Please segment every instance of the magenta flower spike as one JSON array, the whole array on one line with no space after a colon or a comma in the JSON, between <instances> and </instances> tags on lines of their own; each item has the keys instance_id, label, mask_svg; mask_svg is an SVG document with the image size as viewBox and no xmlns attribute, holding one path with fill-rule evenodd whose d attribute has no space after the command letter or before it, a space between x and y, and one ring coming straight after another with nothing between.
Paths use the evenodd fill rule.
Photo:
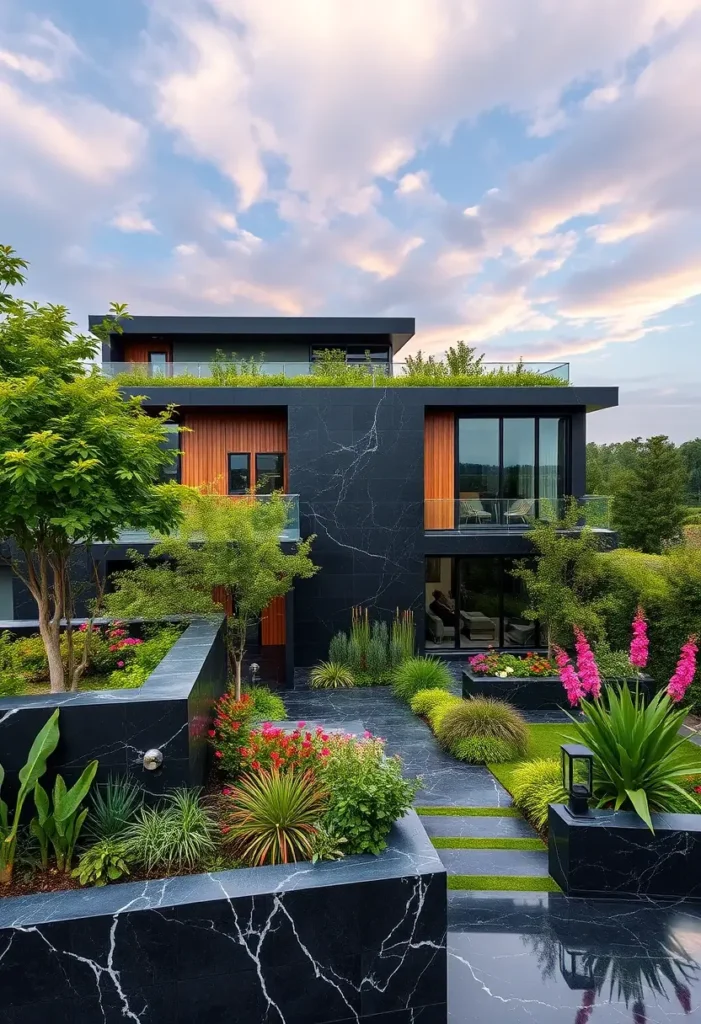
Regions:
<instances>
[{"instance_id":1,"label":"magenta flower spike","mask_svg":"<svg viewBox=\"0 0 701 1024\"><path fill-rule=\"evenodd\" d=\"M581 681L569 657L565 651L559 647L554 646L556 664L560 674L560 679L566 692L569 702L572 707L576 706L585 694Z\"/></svg>"},{"instance_id":2,"label":"magenta flower spike","mask_svg":"<svg viewBox=\"0 0 701 1024\"><path fill-rule=\"evenodd\" d=\"M598 699L601 693L601 679L594 654L584 634L579 628L575 627L575 646L577 654L577 668L581 684L585 695Z\"/></svg>"},{"instance_id":3,"label":"magenta flower spike","mask_svg":"<svg viewBox=\"0 0 701 1024\"><path fill-rule=\"evenodd\" d=\"M692 682L696 671L696 658L698 651L696 636L692 634L681 649L680 656L674 673L668 684L667 693L676 704L681 701Z\"/></svg>"},{"instance_id":4,"label":"magenta flower spike","mask_svg":"<svg viewBox=\"0 0 701 1024\"><path fill-rule=\"evenodd\" d=\"M647 631L647 624L643 609L638 606L632 625L632 632L633 634L630 647L630 661L632 665L640 669L647 667L649 648L649 641Z\"/></svg>"}]
</instances>

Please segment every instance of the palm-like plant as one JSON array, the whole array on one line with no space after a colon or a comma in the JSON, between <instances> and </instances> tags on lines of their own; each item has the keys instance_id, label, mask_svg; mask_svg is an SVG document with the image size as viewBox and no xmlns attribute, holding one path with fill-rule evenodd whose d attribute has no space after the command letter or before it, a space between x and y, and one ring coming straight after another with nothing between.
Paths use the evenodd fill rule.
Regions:
<instances>
[{"instance_id":1,"label":"palm-like plant","mask_svg":"<svg viewBox=\"0 0 701 1024\"><path fill-rule=\"evenodd\" d=\"M355 682L352 670L345 665L335 662L322 662L313 668L310 674L310 684L312 688L349 688L354 686Z\"/></svg>"},{"instance_id":2,"label":"palm-like plant","mask_svg":"<svg viewBox=\"0 0 701 1024\"><path fill-rule=\"evenodd\" d=\"M310 771L303 774L284 773L274 768L242 777L231 793L223 814L225 832L234 843L236 851L244 862L254 865L286 863L313 859L317 829L316 825L326 809L327 795Z\"/></svg>"},{"instance_id":3,"label":"palm-like plant","mask_svg":"<svg viewBox=\"0 0 701 1024\"><path fill-rule=\"evenodd\" d=\"M696 801L677 782L685 776L701 775L701 765L684 756L683 749L686 740L678 734L686 715L686 708L675 709L667 695L661 691L647 705L638 690L632 695L627 685L618 688L606 687L601 698L595 701L581 701L584 721L570 716L582 740L594 753L594 791L599 807L613 806L614 810L633 809L654 832L650 812L666 810L670 801L676 797L688 800L690 812L697 809Z\"/></svg>"}]
</instances>

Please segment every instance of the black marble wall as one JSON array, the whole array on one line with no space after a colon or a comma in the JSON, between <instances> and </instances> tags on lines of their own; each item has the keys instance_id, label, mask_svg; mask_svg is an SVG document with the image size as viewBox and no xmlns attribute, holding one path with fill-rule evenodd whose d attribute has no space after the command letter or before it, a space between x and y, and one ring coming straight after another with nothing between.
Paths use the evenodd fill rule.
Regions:
<instances>
[{"instance_id":1,"label":"black marble wall","mask_svg":"<svg viewBox=\"0 0 701 1024\"><path fill-rule=\"evenodd\" d=\"M0 900L0 994L3 1023L46 1024L47 1020L84 1024L117 1024L126 1020L140 1024L192 1024L196 1021L285 1024L446 1024L446 874L416 815L412 812L392 829L388 850L379 856L350 857L343 861L258 868Z\"/></svg>"},{"instance_id":2,"label":"black marble wall","mask_svg":"<svg viewBox=\"0 0 701 1024\"><path fill-rule=\"evenodd\" d=\"M98 781L105 781L109 775L129 773L140 779L151 793L161 793L175 786L204 784L208 762L208 731L213 701L226 689L226 661L223 637L223 617L194 621L187 629L141 688L22 697L0 698L0 759L6 774L2 795L12 797L17 784L17 774L24 764L34 738L55 708L59 707L60 742L51 758L48 779L58 771L70 785L80 774L88 761L99 760ZM164 752L163 766L155 772L143 769L143 754L153 747Z\"/></svg>"},{"instance_id":3,"label":"black marble wall","mask_svg":"<svg viewBox=\"0 0 701 1024\"><path fill-rule=\"evenodd\" d=\"M698 868L701 851L701 816L693 814L656 814L652 816L654 833L634 813L626 811L613 812L593 811L582 817L573 817L563 805L551 805L549 809L549 871L565 893L572 896L627 896L701 899L701 879Z\"/></svg>"}]
</instances>

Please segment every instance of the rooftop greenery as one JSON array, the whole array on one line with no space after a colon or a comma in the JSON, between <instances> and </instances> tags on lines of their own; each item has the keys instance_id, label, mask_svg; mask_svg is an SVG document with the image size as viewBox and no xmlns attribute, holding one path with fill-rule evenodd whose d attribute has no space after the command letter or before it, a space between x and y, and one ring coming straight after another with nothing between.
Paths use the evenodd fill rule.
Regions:
<instances>
[{"instance_id":1,"label":"rooftop greenery","mask_svg":"<svg viewBox=\"0 0 701 1024\"><path fill-rule=\"evenodd\" d=\"M514 369L500 368L492 369L483 365L484 355L476 356L475 349L461 341L449 349L444 361L438 361L432 356L425 357L420 350L415 356L408 356L398 376L386 376L383 367L371 364L346 364L344 351L327 350L307 374L264 373L263 358L238 360L234 353L229 357L219 351L209 365L209 375L204 377L189 373L173 374L162 381L169 386L208 387L381 387L385 388L438 386L475 387L520 387L567 386L568 382L557 376L533 371L520 360ZM149 375L149 367L145 364L143 368L138 367L116 374L115 378L121 386L155 386L154 378Z\"/></svg>"}]
</instances>

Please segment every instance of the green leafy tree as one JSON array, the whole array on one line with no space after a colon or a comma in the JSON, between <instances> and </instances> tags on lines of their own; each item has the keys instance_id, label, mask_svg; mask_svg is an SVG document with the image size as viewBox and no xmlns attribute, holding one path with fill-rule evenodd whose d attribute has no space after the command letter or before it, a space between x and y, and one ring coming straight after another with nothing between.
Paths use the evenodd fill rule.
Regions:
<instances>
[{"instance_id":1,"label":"green leafy tree","mask_svg":"<svg viewBox=\"0 0 701 1024\"><path fill-rule=\"evenodd\" d=\"M685 516L687 476L681 454L665 435L657 435L646 440L634 439L639 448L639 456L633 468L623 473L618 479L612 503L612 523L619 533L622 544L649 553L660 553L669 543L679 539Z\"/></svg>"},{"instance_id":2,"label":"green leafy tree","mask_svg":"<svg viewBox=\"0 0 701 1024\"><path fill-rule=\"evenodd\" d=\"M524 614L529 619L539 621L546 630L548 653L551 657L553 645L571 646L573 638L573 626L578 626L595 639L602 634L602 623L594 602L602 570L597 557L599 547L596 534L586 527L581 527L582 511L575 499L570 499L562 519L555 522L536 520L528 536L538 556L534 563L522 561L511 570L511 575L523 581L527 590L530 606Z\"/></svg>"},{"instance_id":3,"label":"green leafy tree","mask_svg":"<svg viewBox=\"0 0 701 1024\"><path fill-rule=\"evenodd\" d=\"M97 339L73 336L73 326L64 307L44 306L6 296L0 321L0 540L10 541L9 563L28 588L37 604L39 629L46 652L52 693L76 687L86 664L74 665L72 636L73 598L70 569L71 558L78 545L115 541L122 528L141 528L168 532L180 519L178 493L172 486L153 484L163 466L169 465L175 455L166 449L168 410L156 416L145 415L139 398L123 399L118 387L82 361L95 353ZM12 251L3 249L5 285L16 282L19 272L13 269ZM67 620L68 666L64 668L60 647L62 618ZM114 316L126 316L125 306L112 306ZM115 321L104 321L102 331L115 330Z\"/></svg>"},{"instance_id":4,"label":"green leafy tree","mask_svg":"<svg viewBox=\"0 0 701 1024\"><path fill-rule=\"evenodd\" d=\"M249 630L272 600L287 593L296 578L310 578L318 570L309 557L313 538L298 542L295 552L284 552L279 539L287 520L287 505L283 496L276 493L260 501L253 495L235 499L225 495L181 487L184 518L177 534L163 539L151 550L152 557L167 557L167 562L152 567L143 561L133 569L114 575L115 592L106 597L107 610L119 615L201 614L224 610L227 614L227 646L231 671L235 679L236 699L240 699L242 667Z\"/></svg>"},{"instance_id":5,"label":"green leafy tree","mask_svg":"<svg viewBox=\"0 0 701 1024\"><path fill-rule=\"evenodd\" d=\"M450 346L446 353L445 360L451 376L481 374L484 355L476 356L476 348L469 346L460 339L455 346Z\"/></svg>"},{"instance_id":6,"label":"green leafy tree","mask_svg":"<svg viewBox=\"0 0 701 1024\"><path fill-rule=\"evenodd\" d=\"M682 457L687 475L687 493L690 500L697 504L701 504L701 437L685 442L678 447Z\"/></svg>"}]
</instances>

